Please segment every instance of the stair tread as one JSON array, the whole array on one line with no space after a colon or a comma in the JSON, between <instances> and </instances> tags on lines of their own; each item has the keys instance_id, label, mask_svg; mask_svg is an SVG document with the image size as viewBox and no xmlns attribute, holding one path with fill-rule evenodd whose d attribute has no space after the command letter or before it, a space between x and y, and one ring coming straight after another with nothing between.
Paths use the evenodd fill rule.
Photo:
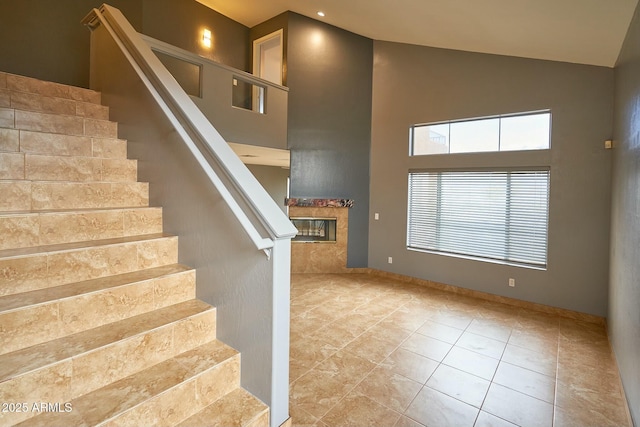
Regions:
<instances>
[{"instance_id":1,"label":"stair tread","mask_svg":"<svg viewBox=\"0 0 640 427\"><path fill-rule=\"evenodd\" d=\"M39 179L35 180L29 179L0 179L0 183L36 183L40 183L52 185L63 184L74 184L89 185L98 183L99 184L136 184L134 183L143 184L147 184L147 182L139 181L125 181L127 182L119 181L76 181L62 180L58 181L52 180L45 180Z\"/></svg>"},{"instance_id":2,"label":"stair tread","mask_svg":"<svg viewBox=\"0 0 640 427\"><path fill-rule=\"evenodd\" d=\"M0 259L4 259L34 255L45 254L56 252L62 252L74 250L79 250L103 246L116 245L120 244L176 237L174 235L163 233L156 233L144 235L129 236L107 239L57 244L14 249L0 250Z\"/></svg>"},{"instance_id":3,"label":"stair tread","mask_svg":"<svg viewBox=\"0 0 640 427\"><path fill-rule=\"evenodd\" d=\"M98 327L12 352L0 356L0 383L9 379L58 362L68 359L80 354L132 337L197 314L214 309L213 307L197 299L176 304Z\"/></svg>"},{"instance_id":4,"label":"stair tread","mask_svg":"<svg viewBox=\"0 0 640 427\"><path fill-rule=\"evenodd\" d=\"M213 427L248 426L257 427L260 425L268 425L268 417L265 418L266 424L259 423L259 417L265 414L268 409L266 405L244 389L239 388L224 396L201 411L180 423L177 427L193 427L208 426Z\"/></svg>"},{"instance_id":5,"label":"stair tread","mask_svg":"<svg viewBox=\"0 0 640 427\"><path fill-rule=\"evenodd\" d=\"M151 206L133 206L131 207L100 207L84 208L62 209L47 209L41 210L19 211L0 211L0 217L12 217L22 215L40 215L53 214L76 213L89 213L107 211L137 210L146 209L160 209L159 207Z\"/></svg>"},{"instance_id":6,"label":"stair tread","mask_svg":"<svg viewBox=\"0 0 640 427\"><path fill-rule=\"evenodd\" d=\"M41 289L18 294L13 294L0 297L0 314L8 312L54 301L86 294L102 290L113 288L131 283L144 281L183 272L193 270L189 267L181 264L172 264L143 270L79 282L48 288Z\"/></svg>"},{"instance_id":7,"label":"stair tread","mask_svg":"<svg viewBox=\"0 0 640 427\"><path fill-rule=\"evenodd\" d=\"M130 409L166 391L195 377L213 367L237 355L237 351L217 340L208 343L185 352L158 364L72 400L71 403L73 410L67 413L45 413L27 420L17 426L47 426L56 425L79 426L93 426L112 419Z\"/></svg>"},{"instance_id":8,"label":"stair tread","mask_svg":"<svg viewBox=\"0 0 640 427\"><path fill-rule=\"evenodd\" d=\"M22 130L0 127L0 135L13 141L8 144L0 144L0 151L8 153L24 153L65 156L75 156L79 154L90 157L126 159L127 155L126 150L127 140L118 137L70 135L48 132L44 130Z\"/></svg>"},{"instance_id":9,"label":"stair tread","mask_svg":"<svg viewBox=\"0 0 640 427\"><path fill-rule=\"evenodd\" d=\"M1 72L6 78L6 90L16 91L66 99L91 103L100 104L101 93L92 89L84 88L61 83L53 82L11 73Z\"/></svg>"}]
</instances>

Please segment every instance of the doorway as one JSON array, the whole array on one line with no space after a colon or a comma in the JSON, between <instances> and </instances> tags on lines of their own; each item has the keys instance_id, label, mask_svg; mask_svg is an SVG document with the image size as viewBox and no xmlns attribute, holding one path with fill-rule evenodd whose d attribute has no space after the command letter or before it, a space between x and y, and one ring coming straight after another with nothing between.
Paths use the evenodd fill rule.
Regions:
<instances>
[{"instance_id":1,"label":"doorway","mask_svg":"<svg viewBox=\"0 0 640 427\"><path fill-rule=\"evenodd\" d=\"M283 84L283 28L253 41L253 73L255 76L279 85Z\"/></svg>"}]
</instances>

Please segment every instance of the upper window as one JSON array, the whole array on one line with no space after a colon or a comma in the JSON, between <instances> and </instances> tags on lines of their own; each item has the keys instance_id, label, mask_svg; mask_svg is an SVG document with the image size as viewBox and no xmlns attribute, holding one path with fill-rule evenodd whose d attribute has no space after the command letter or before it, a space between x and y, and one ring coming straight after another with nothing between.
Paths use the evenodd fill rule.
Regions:
<instances>
[{"instance_id":1,"label":"upper window","mask_svg":"<svg viewBox=\"0 0 640 427\"><path fill-rule=\"evenodd\" d=\"M414 125L411 129L411 155L424 155L454 153L487 152L548 149L550 145L551 114L548 110L539 112L504 115L486 118L480 118Z\"/></svg>"}]
</instances>

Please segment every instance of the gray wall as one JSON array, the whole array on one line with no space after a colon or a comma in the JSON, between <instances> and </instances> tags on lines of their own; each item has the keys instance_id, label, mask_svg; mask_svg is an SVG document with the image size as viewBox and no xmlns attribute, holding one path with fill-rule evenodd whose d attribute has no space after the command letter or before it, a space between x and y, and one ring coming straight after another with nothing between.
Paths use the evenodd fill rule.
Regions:
<instances>
[{"instance_id":1,"label":"gray wall","mask_svg":"<svg viewBox=\"0 0 640 427\"><path fill-rule=\"evenodd\" d=\"M354 199L355 204L349 213L348 267L367 267L369 193L369 165L371 118L372 41L368 39L309 18L289 12L287 56L287 84L289 88L289 112L288 139L291 152L291 197L334 198L347 198Z\"/></svg>"},{"instance_id":2,"label":"gray wall","mask_svg":"<svg viewBox=\"0 0 640 427\"><path fill-rule=\"evenodd\" d=\"M80 22L93 8L97 8L103 4L104 0L0 0L0 70L6 72L83 87L89 87L89 32ZM139 32L142 27L143 0L109 0L109 4L120 9Z\"/></svg>"},{"instance_id":3,"label":"gray wall","mask_svg":"<svg viewBox=\"0 0 640 427\"><path fill-rule=\"evenodd\" d=\"M608 252L609 241L611 150L604 150L604 142L612 136L613 69L456 51L375 41L374 49L371 181L371 214L380 213L380 221L370 220L369 267L524 300L604 316L607 311ZM445 167L454 165L467 167L520 165L525 166L549 166L551 170L548 269L543 271L406 250L407 192L407 172L413 168ZM553 111L551 152L493 153L472 155L408 157L408 129L411 124L546 109ZM516 288L508 288L508 278L516 278ZM389 256L393 257L393 264L386 263Z\"/></svg>"},{"instance_id":4,"label":"gray wall","mask_svg":"<svg viewBox=\"0 0 640 427\"><path fill-rule=\"evenodd\" d=\"M8 72L81 87L89 87L89 32L80 22L91 10L102 5L105 0L0 0L0 71ZM121 10L136 30L150 36L194 52L239 69L246 70L249 64L248 28L192 0L110 0L106 2ZM211 29L215 43L214 50L203 52L199 45L200 29L205 26Z\"/></svg>"},{"instance_id":5,"label":"gray wall","mask_svg":"<svg viewBox=\"0 0 640 427\"><path fill-rule=\"evenodd\" d=\"M611 241L611 255L608 322L610 337L617 359L630 410L635 425L640 425L640 248L640 6L636 11L615 70L615 110L613 164Z\"/></svg>"},{"instance_id":6,"label":"gray wall","mask_svg":"<svg viewBox=\"0 0 640 427\"><path fill-rule=\"evenodd\" d=\"M245 71L249 71L249 28L193 0L144 0L144 7L142 32L149 36L223 64ZM203 48L201 43L202 31L205 27L212 31L212 49Z\"/></svg>"},{"instance_id":7,"label":"gray wall","mask_svg":"<svg viewBox=\"0 0 640 427\"><path fill-rule=\"evenodd\" d=\"M282 209L285 214L287 213L287 208L284 203L284 201L287 196L287 183L289 175L289 170L274 166L252 165L247 165L248 168L277 204Z\"/></svg>"}]
</instances>

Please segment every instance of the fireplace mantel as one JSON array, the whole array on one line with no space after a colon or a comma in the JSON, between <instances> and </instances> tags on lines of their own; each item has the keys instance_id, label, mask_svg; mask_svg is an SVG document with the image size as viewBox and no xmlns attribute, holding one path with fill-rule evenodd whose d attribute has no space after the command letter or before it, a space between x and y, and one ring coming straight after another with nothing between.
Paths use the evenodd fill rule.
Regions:
<instances>
[{"instance_id":1,"label":"fireplace mantel","mask_svg":"<svg viewBox=\"0 0 640 427\"><path fill-rule=\"evenodd\" d=\"M285 205L291 207L318 207L349 208L353 207L354 200L350 199L339 199L317 198L285 198Z\"/></svg>"}]
</instances>

